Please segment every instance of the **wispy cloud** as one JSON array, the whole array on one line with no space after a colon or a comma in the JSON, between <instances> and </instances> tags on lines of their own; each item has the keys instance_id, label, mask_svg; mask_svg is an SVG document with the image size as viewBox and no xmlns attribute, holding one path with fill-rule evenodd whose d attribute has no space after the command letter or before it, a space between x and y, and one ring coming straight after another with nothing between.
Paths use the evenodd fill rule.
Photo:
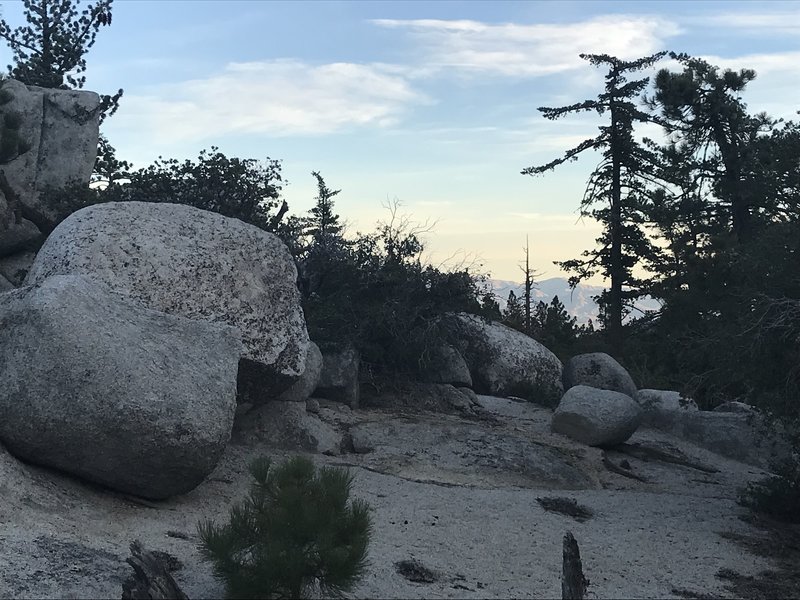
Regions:
<instances>
[{"instance_id":1,"label":"wispy cloud","mask_svg":"<svg viewBox=\"0 0 800 600\"><path fill-rule=\"evenodd\" d=\"M422 74L453 68L479 74L492 74L523 77L548 75L586 67L586 63L579 58L579 53L606 53L623 58L634 58L664 49L665 40L681 32L676 23L663 17L614 15L599 17L575 23L522 25L513 23L495 24L463 20L409 20L379 19L372 22L382 27L408 30L416 39L424 57Z\"/></svg>"},{"instance_id":2,"label":"wispy cloud","mask_svg":"<svg viewBox=\"0 0 800 600\"><path fill-rule=\"evenodd\" d=\"M203 78L152 87L144 94L126 96L115 122L115 128L134 128L142 133L145 129L157 141L196 141L231 134L301 135L330 133L351 127L366 126L386 127L395 123L409 106L430 101L425 95L412 88L408 81L377 66L367 64L339 63L312 65L296 60L271 60L265 61L229 64L222 71Z\"/></svg>"},{"instance_id":3,"label":"wispy cloud","mask_svg":"<svg viewBox=\"0 0 800 600\"><path fill-rule=\"evenodd\" d=\"M800 12L796 9L791 11L783 11L767 12L763 10L757 13L753 12L734 12L711 15L698 20L701 23L718 27L738 29L737 34L748 33L758 35L797 35L800 31Z\"/></svg>"}]
</instances>

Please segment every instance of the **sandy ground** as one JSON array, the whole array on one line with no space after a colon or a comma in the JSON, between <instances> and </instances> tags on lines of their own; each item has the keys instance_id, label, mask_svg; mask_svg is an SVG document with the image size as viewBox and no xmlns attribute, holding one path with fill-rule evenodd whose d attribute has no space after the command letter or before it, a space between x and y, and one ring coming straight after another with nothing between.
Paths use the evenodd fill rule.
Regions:
<instances>
[{"instance_id":1,"label":"sandy ground","mask_svg":"<svg viewBox=\"0 0 800 600\"><path fill-rule=\"evenodd\" d=\"M748 576L769 567L766 560L747 553L721 533L752 533L752 527L739 518L745 511L735 503L737 488L765 473L649 429L638 432L629 443L685 456L705 470L610 451L607 457L616 463L626 459L634 473L647 479L645 483L613 473L603 466L601 452L549 432L550 411L531 404L480 396L488 418L478 420L438 414L409 415L387 411L322 408L322 419L348 429L360 453L313 457L318 463L348 466L356 476L355 493L371 504L374 527L368 575L352 595L357 598L560 598L562 537L569 529L579 542L591 598L675 598L674 588L721 597L732 596L715 574L723 567ZM222 597L224 590L197 553L196 523L202 518L225 519L231 504L243 498L249 485L248 461L263 453L278 459L289 454L263 446L231 444L213 475L189 495L149 505L0 456L0 597L120 597L122 581L131 570L125 563L130 542L139 538L147 549L167 551L184 565L174 576L191 598ZM542 509L536 497L567 496L592 510L595 515L584 522ZM397 572L395 562L414 558L435 573L432 583L412 583Z\"/></svg>"}]
</instances>

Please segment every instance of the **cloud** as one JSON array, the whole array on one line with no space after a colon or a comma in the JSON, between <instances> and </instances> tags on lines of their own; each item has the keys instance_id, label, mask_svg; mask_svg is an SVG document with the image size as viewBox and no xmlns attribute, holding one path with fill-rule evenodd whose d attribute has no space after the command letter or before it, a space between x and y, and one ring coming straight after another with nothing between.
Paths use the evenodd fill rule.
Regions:
<instances>
[{"instance_id":1,"label":"cloud","mask_svg":"<svg viewBox=\"0 0 800 600\"><path fill-rule=\"evenodd\" d=\"M737 29L737 35L745 34L762 35L785 35L792 36L800 34L800 12L795 11L779 11L767 13L762 11L758 13L748 12L738 12L718 14L702 18L698 20L700 24L723 28L730 28Z\"/></svg>"},{"instance_id":2,"label":"cloud","mask_svg":"<svg viewBox=\"0 0 800 600\"><path fill-rule=\"evenodd\" d=\"M264 61L228 64L222 71L203 78L151 87L147 93L128 93L120 110L114 127L149 132L156 142L198 141L228 134L266 134L278 136L331 133L352 127L367 126L386 127L396 123L410 105L431 102L426 96L412 88L406 79L371 64L333 63L314 66L298 60L270 60Z\"/></svg>"},{"instance_id":3,"label":"cloud","mask_svg":"<svg viewBox=\"0 0 800 600\"><path fill-rule=\"evenodd\" d=\"M406 20L380 19L372 21L381 27L408 30L417 40L424 58L421 74L427 74L444 69L457 69L478 74L491 74L520 77L543 76L583 68L587 65L578 55L582 53L606 53L622 58L635 58L664 49L664 40L680 33L679 25L662 17L617 15L599 17L575 23L522 25L513 23L493 24L463 20Z\"/></svg>"}]
</instances>

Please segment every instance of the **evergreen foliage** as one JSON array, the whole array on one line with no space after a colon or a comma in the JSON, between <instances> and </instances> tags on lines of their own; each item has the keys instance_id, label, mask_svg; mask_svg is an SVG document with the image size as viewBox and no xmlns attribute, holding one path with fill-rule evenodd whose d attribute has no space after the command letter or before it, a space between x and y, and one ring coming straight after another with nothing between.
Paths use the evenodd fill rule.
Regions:
<instances>
[{"instance_id":1,"label":"evergreen foliage","mask_svg":"<svg viewBox=\"0 0 800 600\"><path fill-rule=\"evenodd\" d=\"M579 335L585 331L577 325L577 318L570 316L562 302L555 296L549 304L541 301L536 305L533 316L533 337L561 359L566 360L576 353L575 349Z\"/></svg>"},{"instance_id":2,"label":"evergreen foliage","mask_svg":"<svg viewBox=\"0 0 800 600\"><path fill-rule=\"evenodd\" d=\"M796 458L781 465L775 470L775 474L760 481L751 483L740 492L739 499L740 504L758 513L764 514L777 520L792 523L800 523L800 461Z\"/></svg>"},{"instance_id":3,"label":"evergreen foliage","mask_svg":"<svg viewBox=\"0 0 800 600\"><path fill-rule=\"evenodd\" d=\"M101 193L103 201L128 201L167 202L184 204L239 219L268 231L275 231L278 225L278 213L273 212L278 206L282 182L280 161L267 158L264 163L254 159L229 158L213 145L210 150L202 150L196 161L158 158L151 166L130 172L115 171L122 163L100 164L108 173L108 166L116 179L124 176L131 181L123 185L111 186Z\"/></svg>"},{"instance_id":4,"label":"evergreen foliage","mask_svg":"<svg viewBox=\"0 0 800 600\"><path fill-rule=\"evenodd\" d=\"M94 44L100 27L111 25L113 0L100 0L94 4L89 4L79 12L80 2L73 0L23 0L26 25L12 29L4 19L0 19L0 37L6 41L12 52L15 65L8 65L8 73L11 77L28 85L60 89L79 89L84 87L86 64L85 55ZM101 95L101 119L116 112L123 92L120 88L116 95Z\"/></svg>"},{"instance_id":5,"label":"evergreen foliage","mask_svg":"<svg viewBox=\"0 0 800 600\"><path fill-rule=\"evenodd\" d=\"M100 133L98 144L98 151L91 179L92 184L102 184L107 187L116 184L121 180L129 179L132 165L128 162L117 158L116 150L104 135Z\"/></svg>"},{"instance_id":6,"label":"evergreen foliage","mask_svg":"<svg viewBox=\"0 0 800 600\"><path fill-rule=\"evenodd\" d=\"M438 318L448 312L499 312L496 303L479 301L487 299L480 288L480 279L465 268L446 271L423 262L424 245L421 236L427 227L414 225L408 218L400 215L396 204L390 207L391 219L378 224L376 233L358 234L351 240L338 242L322 253L314 244L299 258L304 310L310 337L320 343L353 344L359 352L364 369L374 372L387 372L413 377L423 370L439 337Z\"/></svg>"},{"instance_id":7,"label":"evergreen foliage","mask_svg":"<svg viewBox=\"0 0 800 600\"><path fill-rule=\"evenodd\" d=\"M642 283L634 274L632 269L642 257L652 254L651 244L643 229L642 209L648 195L647 186L653 160L652 154L634 136L634 124L654 121L652 115L642 111L633 100L648 86L649 77L628 81L627 74L651 67L667 53L662 52L632 61L626 61L604 54L581 54L591 65L607 67L605 91L594 99L559 108L538 108L546 118L553 120L574 113L594 111L601 115L608 113L610 124L599 127L600 133L566 152L563 156L544 165L524 169L521 174L534 175L542 174L568 161L576 160L581 153L591 150L602 151L602 161L590 176L580 207L582 216L591 216L604 226L597 249L584 251L583 258L556 263L574 274L570 279L572 285L599 273L611 280L610 289L600 296L601 316L614 352L620 355L623 341L622 326L626 304L638 295Z\"/></svg>"},{"instance_id":8,"label":"evergreen foliage","mask_svg":"<svg viewBox=\"0 0 800 600\"><path fill-rule=\"evenodd\" d=\"M199 523L198 528L203 556L213 563L215 575L226 581L228 598L304 598L319 592L329 596L339 597L353 589L365 572L367 565L367 551L372 531L368 505L360 499L349 501L353 478L347 471L324 466L318 471L309 459L297 456L276 467L265 457L251 463L250 471L254 479L249 495L243 502L232 507L229 523L219 526L209 520Z\"/></svg>"}]
</instances>

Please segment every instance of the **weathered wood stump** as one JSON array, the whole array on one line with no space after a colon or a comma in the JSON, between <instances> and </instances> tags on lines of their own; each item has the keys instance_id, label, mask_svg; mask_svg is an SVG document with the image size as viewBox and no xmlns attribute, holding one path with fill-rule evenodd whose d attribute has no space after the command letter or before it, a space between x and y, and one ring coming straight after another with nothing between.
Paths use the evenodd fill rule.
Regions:
<instances>
[{"instance_id":1,"label":"weathered wood stump","mask_svg":"<svg viewBox=\"0 0 800 600\"><path fill-rule=\"evenodd\" d=\"M134 541L130 546L132 556L125 560L134 569L134 573L123 583L122 600L163 600L167 599L188 600L188 596L182 591L171 575L167 566L155 553L146 551L138 541Z\"/></svg>"},{"instance_id":2,"label":"weathered wood stump","mask_svg":"<svg viewBox=\"0 0 800 600\"><path fill-rule=\"evenodd\" d=\"M588 580L584 577L578 544L571 532L567 531L563 540L562 584L562 600L585 600Z\"/></svg>"}]
</instances>

